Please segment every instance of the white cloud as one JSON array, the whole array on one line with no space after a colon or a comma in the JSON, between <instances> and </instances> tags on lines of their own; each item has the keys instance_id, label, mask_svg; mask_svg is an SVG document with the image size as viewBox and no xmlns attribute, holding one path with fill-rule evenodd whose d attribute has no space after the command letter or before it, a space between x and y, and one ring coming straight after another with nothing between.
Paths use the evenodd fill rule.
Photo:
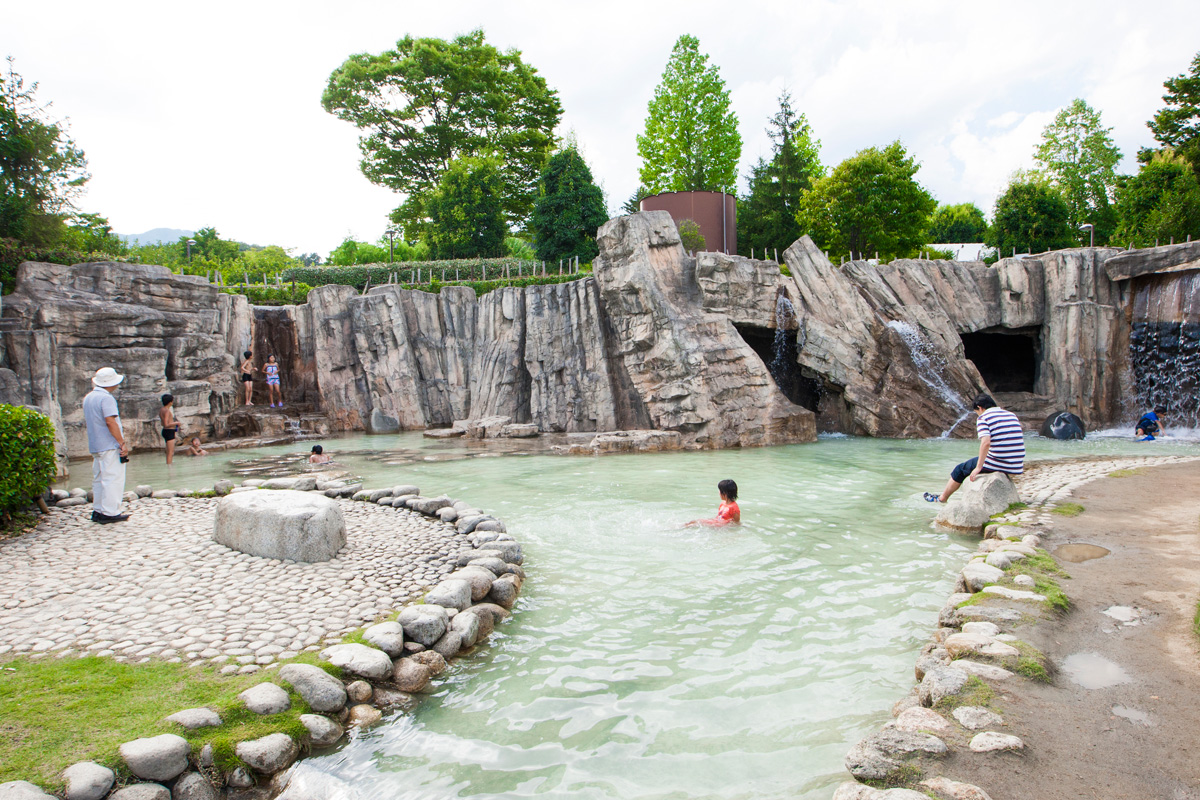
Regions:
<instances>
[{"instance_id":1,"label":"white cloud","mask_svg":"<svg viewBox=\"0 0 1200 800\"><path fill-rule=\"evenodd\" d=\"M516 47L560 93L564 108L562 130L574 129L615 210L637 186L636 137L673 42L683 32L695 34L728 83L744 142L741 171L770 149L763 128L785 86L822 141L824 161L834 163L865 147L901 139L923 165L919 177L942 202L974 201L987 211L1013 169L1030 165L1033 145L1055 110L1079 95L1101 111L1131 169L1136 148L1152 143L1144 122L1159 106L1163 79L1184 72L1195 52L1200 9L1182 0L1134 6L1116 1L1000 4L783 1L670 4L615 2L601 6L543 2L426 4L413 2L295 3L285 6L217 1L201 6L123 2L117 6L64 0L8 8L0 43L27 79L41 81L40 97L73 121L73 133L88 155L93 176L83 207L106 214L120 232L214 225L226 236L326 253L348 232L370 239L381 234L396 195L365 180L358 171L357 131L322 111L319 98L329 73L351 53L382 51L404 35L449 37L481 26L499 48Z\"/></svg>"}]
</instances>

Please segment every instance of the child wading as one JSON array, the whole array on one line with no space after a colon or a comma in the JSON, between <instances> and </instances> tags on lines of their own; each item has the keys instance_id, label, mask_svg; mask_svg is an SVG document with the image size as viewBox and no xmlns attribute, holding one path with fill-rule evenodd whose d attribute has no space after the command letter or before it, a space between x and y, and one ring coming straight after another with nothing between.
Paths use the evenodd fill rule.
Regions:
<instances>
[{"instance_id":1,"label":"child wading","mask_svg":"<svg viewBox=\"0 0 1200 800\"><path fill-rule=\"evenodd\" d=\"M166 445L166 461L168 465L172 464L175 447L175 439L179 432L181 425L175 420L173 412L173 395L164 393L161 397L162 407L160 411L161 433Z\"/></svg>"},{"instance_id":2,"label":"child wading","mask_svg":"<svg viewBox=\"0 0 1200 800\"><path fill-rule=\"evenodd\" d=\"M1162 434L1163 430L1161 422L1158 415L1166 413L1167 407L1160 405L1154 407L1152 411L1146 412L1137 422L1135 428L1135 435L1139 441L1154 441L1157 434Z\"/></svg>"},{"instance_id":3,"label":"child wading","mask_svg":"<svg viewBox=\"0 0 1200 800\"><path fill-rule=\"evenodd\" d=\"M737 503L738 490L736 484L733 480L728 479L718 482L718 488L721 500L716 518L695 520L686 523L684 527L702 526L717 527L732 524L740 524L740 509Z\"/></svg>"}]
</instances>

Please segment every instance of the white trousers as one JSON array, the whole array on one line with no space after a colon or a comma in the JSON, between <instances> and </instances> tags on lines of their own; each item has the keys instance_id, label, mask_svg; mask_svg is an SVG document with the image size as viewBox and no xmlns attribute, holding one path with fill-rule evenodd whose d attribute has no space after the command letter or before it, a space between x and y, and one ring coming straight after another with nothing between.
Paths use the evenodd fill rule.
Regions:
<instances>
[{"instance_id":1,"label":"white trousers","mask_svg":"<svg viewBox=\"0 0 1200 800\"><path fill-rule=\"evenodd\" d=\"M115 516L119 514L124 490L126 465L119 460L120 450L112 449L93 454L93 511L104 515Z\"/></svg>"}]
</instances>

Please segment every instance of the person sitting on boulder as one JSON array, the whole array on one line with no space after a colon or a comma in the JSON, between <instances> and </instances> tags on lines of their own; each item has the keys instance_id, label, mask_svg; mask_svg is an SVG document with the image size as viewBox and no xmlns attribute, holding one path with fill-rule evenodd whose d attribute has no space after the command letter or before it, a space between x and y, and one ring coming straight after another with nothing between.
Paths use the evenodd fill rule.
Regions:
<instances>
[{"instance_id":1,"label":"person sitting on boulder","mask_svg":"<svg viewBox=\"0 0 1200 800\"><path fill-rule=\"evenodd\" d=\"M199 437L192 437L188 450L189 454L193 456L205 456L210 453L202 447Z\"/></svg>"},{"instance_id":2,"label":"person sitting on boulder","mask_svg":"<svg viewBox=\"0 0 1200 800\"><path fill-rule=\"evenodd\" d=\"M322 445L317 444L312 447L309 459L309 464L322 464L332 462L332 455L324 454Z\"/></svg>"},{"instance_id":3,"label":"person sitting on boulder","mask_svg":"<svg viewBox=\"0 0 1200 800\"><path fill-rule=\"evenodd\" d=\"M695 520L686 523L684 527L702 526L717 527L733 524L740 524L740 509L736 501L738 492L736 483L732 480L727 479L719 482L718 486L721 502L716 518Z\"/></svg>"},{"instance_id":4,"label":"person sitting on boulder","mask_svg":"<svg viewBox=\"0 0 1200 800\"><path fill-rule=\"evenodd\" d=\"M1139 441L1155 441L1155 435L1163 432L1162 426L1158 414L1166 413L1167 409L1165 406L1159 405L1153 408L1153 410L1146 412L1137 422L1135 428L1135 434Z\"/></svg>"},{"instance_id":5,"label":"person sitting on boulder","mask_svg":"<svg viewBox=\"0 0 1200 800\"><path fill-rule=\"evenodd\" d=\"M1025 454L1025 448L1022 426L1015 414L999 407L990 395L981 395L973 402L973 409L977 416L977 432L980 443L979 455L957 465L952 471L950 479L940 496L926 491L923 498L930 502L946 502L969 476L970 481L976 481L980 475L997 472L1013 475L1022 473Z\"/></svg>"}]
</instances>

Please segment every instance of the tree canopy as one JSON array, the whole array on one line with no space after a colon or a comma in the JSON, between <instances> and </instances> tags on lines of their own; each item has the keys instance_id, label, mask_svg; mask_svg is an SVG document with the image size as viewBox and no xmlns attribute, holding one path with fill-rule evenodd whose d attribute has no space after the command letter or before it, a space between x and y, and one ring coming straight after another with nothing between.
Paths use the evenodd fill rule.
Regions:
<instances>
[{"instance_id":1,"label":"tree canopy","mask_svg":"<svg viewBox=\"0 0 1200 800\"><path fill-rule=\"evenodd\" d=\"M708 63L708 56L699 52L698 38L684 34L677 40L649 106L644 133L637 138L638 152L643 161L639 176L642 184L650 194L668 191L733 191L737 177L737 164L741 154L741 138L737 128L737 116L731 111L729 93L717 67Z\"/></svg>"},{"instance_id":2,"label":"tree canopy","mask_svg":"<svg viewBox=\"0 0 1200 800\"><path fill-rule=\"evenodd\" d=\"M928 238L928 243L974 243L983 241L987 230L987 223L982 211L972 203L963 203L954 205L940 205L931 217Z\"/></svg>"},{"instance_id":3,"label":"tree canopy","mask_svg":"<svg viewBox=\"0 0 1200 800\"><path fill-rule=\"evenodd\" d=\"M1173 148L1175 153L1189 162L1197 176L1200 177L1200 51L1192 60L1189 72L1168 79L1163 83L1168 92L1161 98L1167 105L1156 113L1148 125L1157 140L1164 146Z\"/></svg>"},{"instance_id":4,"label":"tree canopy","mask_svg":"<svg viewBox=\"0 0 1200 800\"><path fill-rule=\"evenodd\" d=\"M536 238L536 255L538 259L551 262L578 256L584 262L591 262L599 251L595 241L597 229L607 221L608 215L601 190L595 184L590 170L576 147L570 145L549 158L541 177L541 193L535 205L531 221L531 228Z\"/></svg>"},{"instance_id":5,"label":"tree canopy","mask_svg":"<svg viewBox=\"0 0 1200 800\"><path fill-rule=\"evenodd\" d=\"M38 246L54 245L62 235L65 221L89 177L85 154L68 135L65 123L52 119L48 114L49 104L43 105L34 97L39 84L35 82L26 87L24 78L15 71L14 62L10 56L7 71L0 86L0 237L12 238Z\"/></svg>"},{"instance_id":6,"label":"tree canopy","mask_svg":"<svg viewBox=\"0 0 1200 800\"><path fill-rule=\"evenodd\" d=\"M1075 99L1070 105L1060 111L1053 122L1044 129L1042 141L1035 150L1035 159L1054 184L1060 189L1069 211L1069 224L1077 229L1075 238L1080 241L1091 236L1079 232L1078 227L1085 223L1093 223L1097 242L1107 242L1117 224L1111 203L1116 184L1115 168L1121 157L1120 151L1113 143L1110 133L1112 128L1103 128L1099 113L1081 99Z\"/></svg>"},{"instance_id":7,"label":"tree canopy","mask_svg":"<svg viewBox=\"0 0 1200 800\"><path fill-rule=\"evenodd\" d=\"M802 196L797 218L801 231L809 234L820 247L835 253L845 252L862 253L872 257L877 252L883 257L902 257L915 254L924 241L929 218L936 206L936 200L913 178L920 167L897 140L883 149L868 148L843 161Z\"/></svg>"},{"instance_id":8,"label":"tree canopy","mask_svg":"<svg viewBox=\"0 0 1200 800\"><path fill-rule=\"evenodd\" d=\"M405 229L406 238L415 239L429 214L424 202L456 160L464 157L495 156L501 184L500 200L507 224L521 225L533 207L540 170L554 141L553 132L563 112L557 95L531 65L525 63L516 49L503 53L485 42L483 31L477 30L450 40L404 37L395 48L376 55L356 54L331 73L321 101L327 111L355 125L365 133L360 137L361 169L369 180L408 195L392 218Z\"/></svg>"},{"instance_id":9,"label":"tree canopy","mask_svg":"<svg viewBox=\"0 0 1200 800\"><path fill-rule=\"evenodd\" d=\"M1019 176L996 201L992 223L985 241L989 245L997 248L999 255L1003 256L1015 249L1034 253L1070 247L1075 243L1077 232L1071 226L1069 208L1060 191L1054 186L1036 176Z\"/></svg>"},{"instance_id":10,"label":"tree canopy","mask_svg":"<svg viewBox=\"0 0 1200 800\"><path fill-rule=\"evenodd\" d=\"M1113 238L1119 244L1130 243L1138 247L1143 247L1184 241L1188 235L1200 239L1200 182L1190 164L1166 147L1163 151L1153 153L1135 176L1120 176L1118 181L1116 207L1119 223Z\"/></svg>"},{"instance_id":11,"label":"tree canopy","mask_svg":"<svg viewBox=\"0 0 1200 800\"><path fill-rule=\"evenodd\" d=\"M508 233L504 218L502 196L504 185L499 159L462 157L452 162L436 189L427 196L425 206L429 215L428 238L433 258L451 259L500 256L504 250L504 241Z\"/></svg>"},{"instance_id":12,"label":"tree canopy","mask_svg":"<svg viewBox=\"0 0 1200 800\"><path fill-rule=\"evenodd\" d=\"M786 248L802 234L796 218L801 196L825 173L819 158L820 141L813 138L811 129L804 114L797 114L793 108L790 94L785 90L780 96L778 111L768 119L767 133L772 143L772 155L770 161L760 157L750 170L748 194L739 201L737 241L739 252L746 255L753 248L764 252L769 247Z\"/></svg>"}]
</instances>

